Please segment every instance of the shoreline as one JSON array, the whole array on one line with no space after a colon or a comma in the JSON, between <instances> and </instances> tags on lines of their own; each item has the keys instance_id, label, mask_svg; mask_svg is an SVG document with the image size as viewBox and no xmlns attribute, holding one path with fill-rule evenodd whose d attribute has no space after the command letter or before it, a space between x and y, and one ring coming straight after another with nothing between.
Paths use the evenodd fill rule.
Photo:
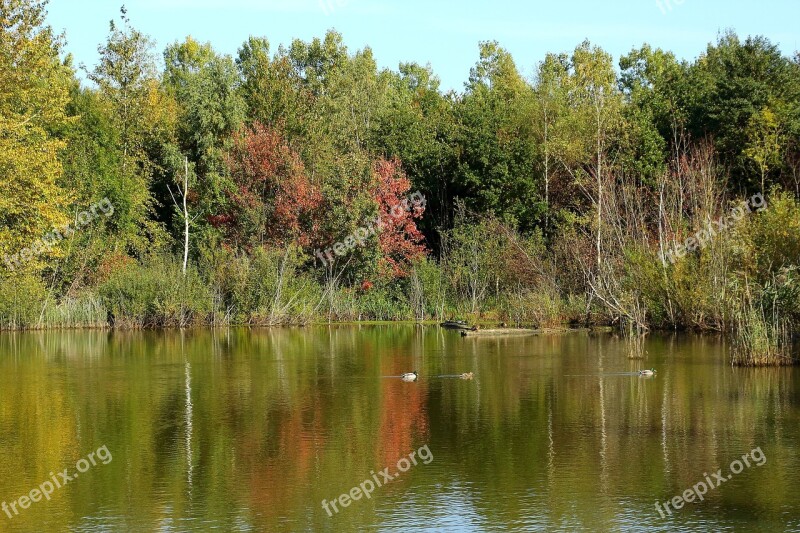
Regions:
<instances>
[{"instance_id":1,"label":"shoreline","mask_svg":"<svg viewBox=\"0 0 800 533\"><path fill-rule=\"evenodd\" d=\"M183 326L125 327L115 327L94 325L62 327L47 326L38 328L0 329L0 335L14 333L53 332L67 332L86 331L115 333L140 332L216 330L221 329L244 329L257 330L280 329L308 329L318 327L389 326L435 327L461 337L478 338L487 338L507 336L554 335L571 333L608 334L620 333L617 329L609 325L565 325L561 327L514 327L471 330L454 330L440 327L441 320L433 320L418 321L410 320L383 321L334 321L326 322L316 321L303 324L282 324L266 325L244 324L195 324ZM652 328L649 334L658 333L675 333L725 335L717 330L689 329L670 329ZM492 322L477 322L480 327L496 323Z\"/></svg>"}]
</instances>

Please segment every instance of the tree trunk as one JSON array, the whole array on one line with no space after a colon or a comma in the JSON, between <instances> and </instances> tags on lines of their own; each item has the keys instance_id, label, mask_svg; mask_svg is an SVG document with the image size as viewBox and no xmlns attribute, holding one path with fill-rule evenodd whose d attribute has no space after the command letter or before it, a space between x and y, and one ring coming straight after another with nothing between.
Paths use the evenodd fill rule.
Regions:
<instances>
[{"instance_id":1,"label":"tree trunk","mask_svg":"<svg viewBox=\"0 0 800 533\"><path fill-rule=\"evenodd\" d=\"M545 169L544 177L545 181L545 206L546 210L545 215L545 231L547 231L549 227L550 206L549 197L549 134L547 110L545 110L544 123L544 143L545 159L544 163Z\"/></svg>"},{"instance_id":2,"label":"tree trunk","mask_svg":"<svg viewBox=\"0 0 800 533\"><path fill-rule=\"evenodd\" d=\"M190 236L189 231L189 220L187 204L188 184L188 156L185 160L185 171L183 197L183 213L185 228L184 251L183 272L184 276L186 275L188 260Z\"/></svg>"},{"instance_id":3,"label":"tree trunk","mask_svg":"<svg viewBox=\"0 0 800 533\"><path fill-rule=\"evenodd\" d=\"M601 237L603 198L602 167L602 121L601 116L600 103L597 103L597 166L596 170L598 190L597 195L597 230L596 249L598 270L602 265L601 257Z\"/></svg>"}]
</instances>

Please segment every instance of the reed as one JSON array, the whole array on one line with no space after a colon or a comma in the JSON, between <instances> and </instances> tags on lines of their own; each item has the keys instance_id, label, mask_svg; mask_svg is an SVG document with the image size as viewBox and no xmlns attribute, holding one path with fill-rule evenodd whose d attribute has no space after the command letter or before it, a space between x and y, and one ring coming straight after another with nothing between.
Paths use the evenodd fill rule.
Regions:
<instances>
[{"instance_id":1,"label":"reed","mask_svg":"<svg viewBox=\"0 0 800 533\"><path fill-rule=\"evenodd\" d=\"M793 355L792 336L792 329L790 321L782 316L776 305L769 309L764 309L763 305L754 304L750 298L746 298L736 319L736 326L733 335L733 347L732 362L733 366L749 367L788 366L797 364L799 360Z\"/></svg>"}]
</instances>

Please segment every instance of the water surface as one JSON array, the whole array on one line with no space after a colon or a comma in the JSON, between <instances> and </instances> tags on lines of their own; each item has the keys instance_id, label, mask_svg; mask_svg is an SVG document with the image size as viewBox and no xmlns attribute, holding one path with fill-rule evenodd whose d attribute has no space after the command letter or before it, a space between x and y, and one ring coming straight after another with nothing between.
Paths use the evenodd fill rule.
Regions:
<instances>
[{"instance_id":1,"label":"water surface","mask_svg":"<svg viewBox=\"0 0 800 533\"><path fill-rule=\"evenodd\" d=\"M721 530L800 531L800 511L796 503L800 441L799 372L793 369L742 370L729 367L724 343L715 337L653 336L645 344L646 360L631 361L625 342L610 335L583 333L537 337L469 338L431 326L340 326L297 329L123 333L91 332L0 334L0 502L15 501L65 469L75 474L78 461L94 451L94 463L46 499L0 516L0 531L537 531L615 530L622 531L717 531ZM767 462L750 466L698 500L662 518L654 505L669 500L758 447ZM351 491L387 467L396 478L329 516L322 504ZM423 457L401 474L397 460L421 449L431 452ZM389 377L413 370L420 372L416 384ZM659 369L653 380L630 374L644 367ZM442 376L471 371L476 375L473 382ZM108 450L108 462L98 460L101 446Z\"/></svg>"}]
</instances>

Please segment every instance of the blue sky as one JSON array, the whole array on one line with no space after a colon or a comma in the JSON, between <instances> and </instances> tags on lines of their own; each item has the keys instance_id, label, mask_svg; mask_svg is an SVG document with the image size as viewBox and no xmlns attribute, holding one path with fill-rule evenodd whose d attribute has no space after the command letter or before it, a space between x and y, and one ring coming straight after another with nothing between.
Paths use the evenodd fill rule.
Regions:
<instances>
[{"instance_id":1,"label":"blue sky","mask_svg":"<svg viewBox=\"0 0 800 533\"><path fill-rule=\"evenodd\" d=\"M342 33L350 51L370 45L381 67L396 69L401 60L430 64L442 81L442 88L461 90L478 55L478 43L483 40L497 40L512 53L523 75L530 76L546 52L570 51L586 37L618 57L645 42L673 51L681 58L694 59L723 29L732 28L741 35L761 34L778 44L787 56L800 48L800 2L796 0L496 0L490 1L400 0L129 0L125 2L133 25L156 40L159 53L168 44L191 35L200 41L210 41L217 51L233 55L249 35L266 36L274 48L297 37L307 41L333 27ZM122 0L50 0L49 24L67 33L67 49L77 60L91 66L97 61L97 46L107 38L109 20L118 16Z\"/></svg>"}]
</instances>

